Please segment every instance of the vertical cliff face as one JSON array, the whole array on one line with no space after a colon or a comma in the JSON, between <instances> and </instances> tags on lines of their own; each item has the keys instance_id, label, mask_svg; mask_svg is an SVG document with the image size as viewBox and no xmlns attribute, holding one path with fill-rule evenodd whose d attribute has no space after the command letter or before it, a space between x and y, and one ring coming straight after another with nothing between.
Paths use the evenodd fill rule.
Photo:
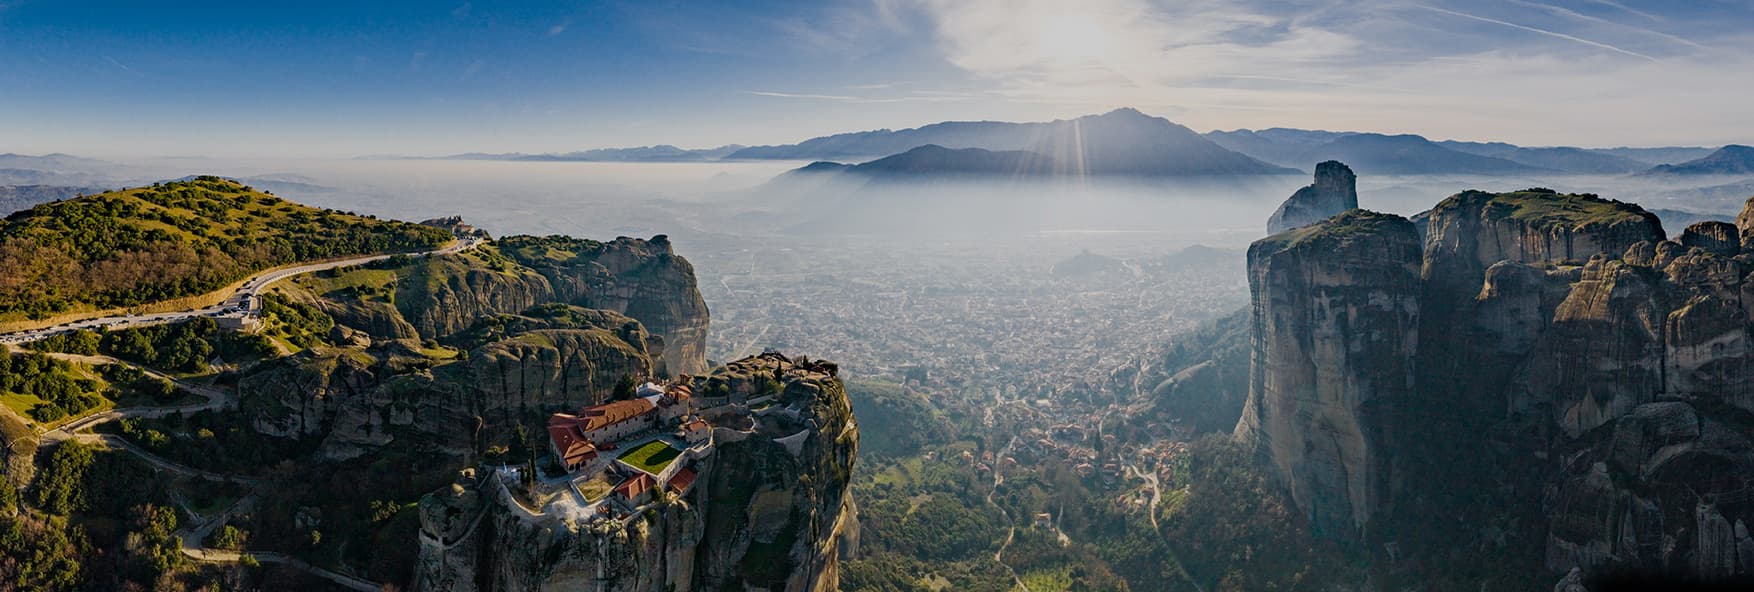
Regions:
<instances>
[{"instance_id":1,"label":"vertical cliff face","mask_svg":"<svg viewBox=\"0 0 1754 592\"><path fill-rule=\"evenodd\" d=\"M325 458L349 459L390 444L431 446L459 457L478 451L482 442L504 440L518 424L539 425L545 413L560 409L572 409L605 401L625 376L650 376L654 368L652 338L637 321L617 313L554 305L529 311L529 315L489 316L475 334L459 338L459 344L477 343L462 360L427 370L398 372L396 360L421 358L403 342L382 342L372 347L339 347L311 350L257 367L242 378L243 409L259 432L275 436L319 440Z\"/></svg>"},{"instance_id":2,"label":"vertical cliff face","mask_svg":"<svg viewBox=\"0 0 1754 592\"><path fill-rule=\"evenodd\" d=\"M1250 391L1236 434L1260 448L1317 530L1341 538L1361 535L1386 499L1389 410L1408 396L1413 383L1413 359L1418 342L1419 240L1412 223L1397 216L1354 210L1318 224L1258 241L1249 250L1249 274L1254 310Z\"/></svg>"},{"instance_id":3,"label":"vertical cliff face","mask_svg":"<svg viewBox=\"0 0 1754 592\"><path fill-rule=\"evenodd\" d=\"M648 240L623 237L607 243L564 237L508 236L471 253L419 258L388 270L394 279L387 286L351 285L342 290L322 279L300 279L292 296L318 307L341 325L366 332L376 339L447 339L472 328L480 319L502 314L517 314L542 304L561 303L616 312L635 319L668 347L653 348L659 368L669 373L698 373L705 370L705 344L710 317L688 260L676 255L668 239L661 235ZM387 297L369 297L380 290L390 293Z\"/></svg>"},{"instance_id":4,"label":"vertical cliff face","mask_svg":"<svg viewBox=\"0 0 1754 592\"><path fill-rule=\"evenodd\" d=\"M501 241L505 253L542 274L551 283L556 300L584 307L616 311L639 320L648 330L663 337L667 346L661 358L669 373L698 373L706 371L705 348L708 324L708 309L700 296L691 264L675 254L667 236L660 235L648 240L623 237L607 243L552 237L515 237Z\"/></svg>"},{"instance_id":5,"label":"vertical cliff face","mask_svg":"<svg viewBox=\"0 0 1754 592\"><path fill-rule=\"evenodd\" d=\"M730 392L756 390L755 380L778 374L782 386L771 411L751 412L728 407L705 413L716 422L713 452L696 461L697 485L690 493L666 498L647 511L627 517L584 515L564 511L566 503L533 508L510 492L521 486L494 476L470 477L421 500L421 548L415 583L416 590L679 592L725 590L817 591L838 588L837 556L841 538L854 527L848 486L859 435L845 393L832 366L768 355L734 363L699 384L724 383Z\"/></svg>"},{"instance_id":6,"label":"vertical cliff face","mask_svg":"<svg viewBox=\"0 0 1754 592\"><path fill-rule=\"evenodd\" d=\"M1267 228L1268 234L1276 234L1318 223L1342 212L1358 207L1356 176L1350 168L1337 161L1326 161L1316 165L1313 183L1297 191L1279 207L1269 219Z\"/></svg>"},{"instance_id":7,"label":"vertical cliff face","mask_svg":"<svg viewBox=\"0 0 1754 592\"><path fill-rule=\"evenodd\" d=\"M1749 275L1754 199L1734 229L1722 224L1694 225L1677 241L1667 241L1656 219L1635 205L1534 189L1501 195L1465 191L1430 211L1422 255L1397 255L1408 231L1384 222L1364 238L1334 231L1351 215L1259 242L1250 252L1255 354L1247 409L1237 434L1267 450L1271 466L1318 528L1344 534L1347 526L1430 561L1452 548L1498 549L1508 557L1541 557L1554 579L1577 567L1569 585L1580 587L1588 574L1627 569L1712 578L1754 574L1754 394L1754 352L1750 321L1754 294ZM1419 266L1417 278L1400 280L1405 266ZM1408 541L1436 536L1422 549ZM1389 411L1371 405L1392 400Z\"/></svg>"}]
</instances>

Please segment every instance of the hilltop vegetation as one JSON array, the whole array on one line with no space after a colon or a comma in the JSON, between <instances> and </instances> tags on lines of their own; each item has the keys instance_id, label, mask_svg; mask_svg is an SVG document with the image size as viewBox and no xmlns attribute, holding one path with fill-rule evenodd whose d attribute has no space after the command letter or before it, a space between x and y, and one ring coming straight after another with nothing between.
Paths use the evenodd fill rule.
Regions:
<instances>
[{"instance_id":1,"label":"hilltop vegetation","mask_svg":"<svg viewBox=\"0 0 1754 592\"><path fill-rule=\"evenodd\" d=\"M252 273L290 263L365 254L435 248L451 240L443 229L303 206L218 177L201 177L191 180L120 190L39 205L7 217L0 225L0 269L9 270L0 277L0 318L24 316L35 319L78 308L116 308L203 294L248 277Z\"/></svg>"}]
</instances>

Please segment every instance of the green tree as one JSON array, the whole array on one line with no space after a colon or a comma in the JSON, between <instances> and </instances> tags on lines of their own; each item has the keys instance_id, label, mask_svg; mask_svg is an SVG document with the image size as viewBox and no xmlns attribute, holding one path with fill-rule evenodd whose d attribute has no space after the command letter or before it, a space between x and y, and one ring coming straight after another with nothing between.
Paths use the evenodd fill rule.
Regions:
<instances>
[{"instance_id":1,"label":"green tree","mask_svg":"<svg viewBox=\"0 0 1754 592\"><path fill-rule=\"evenodd\" d=\"M70 439L56 448L51 454L37 477L33 502L37 507L49 512L64 515L88 507L89 501L86 494L85 482L95 459L94 447Z\"/></svg>"},{"instance_id":2,"label":"green tree","mask_svg":"<svg viewBox=\"0 0 1754 592\"><path fill-rule=\"evenodd\" d=\"M612 392L612 400L627 400L633 398L637 388L637 380L632 374L624 375L621 380L617 382Z\"/></svg>"}]
</instances>

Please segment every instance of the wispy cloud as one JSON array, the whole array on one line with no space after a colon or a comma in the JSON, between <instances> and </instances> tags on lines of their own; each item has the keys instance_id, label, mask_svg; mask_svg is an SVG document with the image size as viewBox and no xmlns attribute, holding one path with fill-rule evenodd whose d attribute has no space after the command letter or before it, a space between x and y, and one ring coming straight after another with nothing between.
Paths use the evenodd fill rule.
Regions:
<instances>
[{"instance_id":1,"label":"wispy cloud","mask_svg":"<svg viewBox=\"0 0 1754 592\"><path fill-rule=\"evenodd\" d=\"M110 65L116 68L134 76L143 78L144 74L120 62L113 57L108 55L105 55L101 57Z\"/></svg>"},{"instance_id":2,"label":"wispy cloud","mask_svg":"<svg viewBox=\"0 0 1754 592\"><path fill-rule=\"evenodd\" d=\"M567 18L547 29L546 35L550 37L559 35L567 30L571 26L572 22L571 18Z\"/></svg>"},{"instance_id":3,"label":"wispy cloud","mask_svg":"<svg viewBox=\"0 0 1754 592\"><path fill-rule=\"evenodd\" d=\"M913 94L905 96L883 97L875 97L827 94L749 90L744 92L752 95L777 98L880 104L916 102L931 103L968 101L977 98L975 94L946 91L917 91Z\"/></svg>"},{"instance_id":4,"label":"wispy cloud","mask_svg":"<svg viewBox=\"0 0 1754 592\"><path fill-rule=\"evenodd\" d=\"M1618 22L1603 18L1585 14L1566 8L1543 3L1523 0L1511 0L1516 4L1535 8L1577 21L1637 32L1641 34L1659 38L1694 49L1708 49L1707 47L1694 41L1647 27L1642 27Z\"/></svg>"},{"instance_id":5,"label":"wispy cloud","mask_svg":"<svg viewBox=\"0 0 1754 592\"><path fill-rule=\"evenodd\" d=\"M1573 42L1621 54L1655 62L1660 60L1652 56L1605 43L1549 30L1442 8L1427 6L1419 6L1424 9L1467 19L1503 26Z\"/></svg>"},{"instance_id":6,"label":"wispy cloud","mask_svg":"<svg viewBox=\"0 0 1754 592\"><path fill-rule=\"evenodd\" d=\"M1631 14L1636 15L1654 21L1661 21L1666 20L1661 17L1645 11L1634 9L1620 2L1612 0L1590 0L1597 4L1606 6Z\"/></svg>"},{"instance_id":7,"label":"wispy cloud","mask_svg":"<svg viewBox=\"0 0 1754 592\"><path fill-rule=\"evenodd\" d=\"M931 27L943 60L967 72L986 102L1020 105L1015 110L1054 117L1125 105L1176 117L1183 123L1207 129L1279 125L1417 132L1457 138L1580 138L1589 136L1674 137L1691 124L1697 132L1754 122L1754 112L1731 107L1733 97L1754 93L1754 81L1726 80L1721 72L1754 71L1754 37L1733 26L1734 17L1682 17L1666 12L1649 19L1620 3L1546 5L1537 0L1480 3L1475 0L1355 0L1341 3L1285 2L1274 0L1083 0L1075 4L1043 0L911 0ZM1661 117L1636 118L1651 105L1688 106L1684 115L1671 108ZM1685 38L1662 30L1687 30Z\"/></svg>"},{"instance_id":8,"label":"wispy cloud","mask_svg":"<svg viewBox=\"0 0 1754 592\"><path fill-rule=\"evenodd\" d=\"M782 98L810 99L819 100L852 101L860 100L858 97L839 95L814 94L804 93L792 93L768 91L744 91L750 94L760 96Z\"/></svg>"}]
</instances>

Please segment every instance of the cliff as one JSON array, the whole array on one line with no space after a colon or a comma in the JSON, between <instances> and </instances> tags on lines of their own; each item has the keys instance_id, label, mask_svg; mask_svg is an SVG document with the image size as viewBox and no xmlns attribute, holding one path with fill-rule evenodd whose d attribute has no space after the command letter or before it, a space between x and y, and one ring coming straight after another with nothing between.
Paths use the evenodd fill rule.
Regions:
<instances>
[{"instance_id":1,"label":"cliff","mask_svg":"<svg viewBox=\"0 0 1754 592\"><path fill-rule=\"evenodd\" d=\"M341 325L366 332L378 340L411 339L447 340L472 328L480 318L519 313L540 305L558 303L615 312L637 320L668 347L655 348L660 369L670 373L700 372L705 370L705 341L710 315L699 293L690 262L675 254L666 236L646 240L623 237L607 243L564 237L511 236L467 253L388 262L365 269L327 273L296 279L288 295L317 307Z\"/></svg>"},{"instance_id":2,"label":"cliff","mask_svg":"<svg viewBox=\"0 0 1754 592\"><path fill-rule=\"evenodd\" d=\"M1430 211L1422 248L1412 225L1393 217L1359 212L1265 239L1250 249L1252 361L1249 396L1236 436L1255 446L1321 535L1374 542L1374 558L1391 575L1419 569L1422 586L1478 588L1485 582L1552 582L1576 568L1566 581L1580 588L1594 575L1629 571L1711 579L1754 574L1754 425L1754 351L1749 348L1754 285L1747 276L1754 257L1745 240L1754 217L1754 199L1736 226L1707 223L1689 227L1679 241L1668 241L1657 218L1635 205L1542 190L1502 193L1465 192L1446 199Z\"/></svg>"},{"instance_id":3,"label":"cliff","mask_svg":"<svg viewBox=\"0 0 1754 592\"><path fill-rule=\"evenodd\" d=\"M1354 209L1327 221L1258 241L1248 250L1249 274L1254 313L1250 391L1235 435L1256 447L1282 479L1316 531L1344 537L1364 531L1385 499L1387 429L1386 412L1411 393L1413 357L1417 344L1419 240L1411 222L1396 216Z\"/></svg>"},{"instance_id":4,"label":"cliff","mask_svg":"<svg viewBox=\"0 0 1754 592\"><path fill-rule=\"evenodd\" d=\"M699 292L691 263L675 254L667 236L659 235L647 240L622 237L607 243L562 237L512 237L501 241L501 251L518 263L535 270L550 282L553 300L592 309L610 310L637 319L653 333L662 336L666 344L661 360L670 373L698 373L706 371L705 352L709 312Z\"/></svg>"},{"instance_id":5,"label":"cliff","mask_svg":"<svg viewBox=\"0 0 1754 592\"><path fill-rule=\"evenodd\" d=\"M697 484L691 492L665 497L646 510L629 516L567 513L571 501L529 508L517 482L471 474L421 500L421 545L415 580L416 590L574 590L642 592L753 589L798 591L837 589L836 559L841 537L854 528L848 485L859 436L846 395L833 366L768 354L724 366L697 381L697 392L757 393L767 377L779 376L779 392L773 405L754 413L737 404L702 412L715 423L712 452L696 461Z\"/></svg>"},{"instance_id":6,"label":"cliff","mask_svg":"<svg viewBox=\"0 0 1754 592\"><path fill-rule=\"evenodd\" d=\"M388 340L369 348L323 347L268 362L250 371L240 381L242 409L257 431L268 435L321 441L321 455L333 459L350 459L391 444L428 446L459 456L482 451L484 443L506 439L518 424L538 425L548 412L607 401L623 377L653 374L652 339L638 322L617 313L550 304L519 315L498 315L478 321L478 328L458 341L467 348L463 360L420 369L431 363L408 343ZM419 362L414 369L396 367L409 361Z\"/></svg>"},{"instance_id":7,"label":"cliff","mask_svg":"<svg viewBox=\"0 0 1754 592\"><path fill-rule=\"evenodd\" d=\"M1317 223L1345 211L1359 207L1356 186L1356 176L1350 168L1338 161L1324 161L1316 165L1313 184L1300 189L1284 202L1269 218L1267 228L1268 234L1276 234Z\"/></svg>"}]
</instances>

